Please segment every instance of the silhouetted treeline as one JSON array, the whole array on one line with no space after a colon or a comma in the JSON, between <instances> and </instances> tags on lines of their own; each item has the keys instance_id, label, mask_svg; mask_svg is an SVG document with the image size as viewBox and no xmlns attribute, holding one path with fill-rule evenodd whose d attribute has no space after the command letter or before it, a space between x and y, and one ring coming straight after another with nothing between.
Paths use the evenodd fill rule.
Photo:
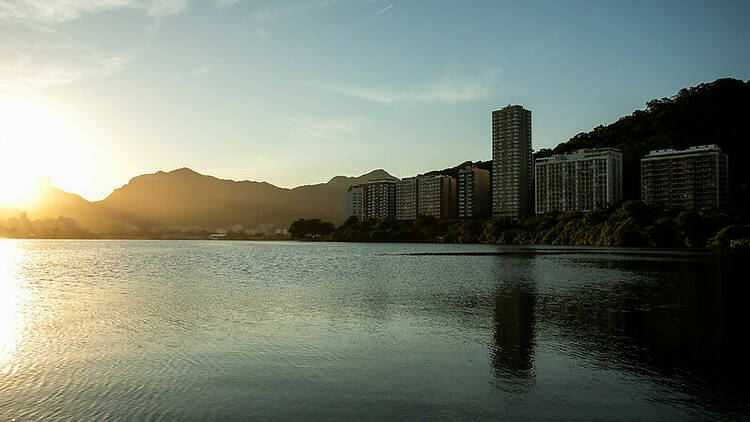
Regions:
<instances>
[{"instance_id":1,"label":"silhouetted treeline","mask_svg":"<svg viewBox=\"0 0 750 422\"><path fill-rule=\"evenodd\" d=\"M21 212L18 216L4 219L0 217L0 238L37 239L144 239L158 240L162 239L181 240L204 240L210 238L214 231L199 227L185 228L176 227L172 228L157 227L153 228L129 228L118 230L116 225L112 230L94 233L82 227L73 219L61 216L55 218L29 219L27 213ZM288 240L289 236L283 233L252 233L243 231L224 230L221 240Z\"/></svg>"},{"instance_id":2,"label":"silhouetted treeline","mask_svg":"<svg viewBox=\"0 0 750 422\"><path fill-rule=\"evenodd\" d=\"M588 133L581 133L552 149L543 149L537 152L536 157L544 157L554 154L568 153L583 148L615 147L623 152L624 200L640 199L640 159L652 150L669 148L682 149L697 145L716 144L729 155L730 204L738 208L743 207L747 197L747 186L750 181L750 166L743 165L742 161L750 155L750 127L747 120L750 115L750 82L733 79L719 79L713 82L701 84L695 87L680 90L678 94L671 98L655 99L648 102L646 110L638 110L612 124L597 127Z\"/></svg>"},{"instance_id":3,"label":"silhouetted treeline","mask_svg":"<svg viewBox=\"0 0 750 422\"><path fill-rule=\"evenodd\" d=\"M336 229L333 224L319 220L297 220L289 230L294 239L309 239L360 242L435 242L458 243L572 245L583 246L689 247L747 247L750 240L750 225L743 225L740 217L717 210L692 211L688 210L667 210L651 207L640 201L629 201L617 208L602 212L570 212L532 217L521 223L503 219L456 221L440 221L434 218L420 215L415 221L379 220L361 220L352 216Z\"/></svg>"},{"instance_id":4,"label":"silhouetted treeline","mask_svg":"<svg viewBox=\"0 0 750 422\"><path fill-rule=\"evenodd\" d=\"M325 222L319 219L298 219L289 227L289 233L292 238L296 240L312 239L321 240L325 239L333 233L336 228L334 224L330 222Z\"/></svg>"},{"instance_id":5,"label":"silhouetted treeline","mask_svg":"<svg viewBox=\"0 0 750 422\"><path fill-rule=\"evenodd\" d=\"M472 166L492 172L492 160L486 161L476 161L478 162L466 161L453 167L441 170L435 170L424 173L427 175L444 175L456 178L458 177L459 170L460 170L468 166Z\"/></svg>"}]
</instances>

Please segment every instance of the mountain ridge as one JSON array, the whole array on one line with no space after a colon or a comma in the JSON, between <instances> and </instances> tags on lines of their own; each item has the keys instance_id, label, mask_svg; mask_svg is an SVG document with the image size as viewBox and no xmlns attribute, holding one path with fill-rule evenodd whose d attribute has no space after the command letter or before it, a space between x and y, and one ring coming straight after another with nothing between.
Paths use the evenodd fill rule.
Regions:
<instances>
[{"instance_id":1,"label":"mountain ridge","mask_svg":"<svg viewBox=\"0 0 750 422\"><path fill-rule=\"evenodd\" d=\"M345 219L345 193L348 186L385 178L397 179L383 169L376 169L359 176L333 176L328 182L287 188L278 187L267 182L237 181L201 174L185 166L166 172L162 171L136 176L102 200L90 202L81 197L50 186L40 200L25 209L0 209L0 217L26 210L33 218L56 218L60 216L74 219L89 230L106 232L147 230L160 226L217 228L240 224L247 228L263 225L285 228L298 218L319 218L338 224ZM582 132L552 149L540 149L535 156L540 157L570 152L583 148L617 147L623 152L624 185L624 200L638 199L640 186L639 161L649 150L667 148L683 149L691 146L714 143L720 146L729 156L730 205L738 210L747 208L750 179L750 166L738 165L743 157L750 155L746 117L750 112L750 81L725 78L681 90L673 97L647 101L645 110L636 110L613 123L599 126L588 132ZM455 176L462 165L472 164L491 170L491 161L467 162L451 168L429 171L424 174L447 174Z\"/></svg>"},{"instance_id":2,"label":"mountain ridge","mask_svg":"<svg viewBox=\"0 0 750 422\"><path fill-rule=\"evenodd\" d=\"M160 171L135 176L101 200L89 201L79 195L67 192L53 186L47 186L35 200L23 207L6 207L0 215L8 216L25 212L32 218L51 219L62 217L74 219L81 227L94 232L125 232L139 230L148 230L160 227L200 227L212 230L216 228L233 226L254 227L265 225L280 228L286 228L299 217L322 217L332 221L341 222L346 218L343 204L346 190L349 186L384 178L397 179L382 168L357 176L334 176L328 182L285 188L263 181L221 179L214 176L197 172L187 167L181 167L168 171Z\"/></svg>"}]
</instances>

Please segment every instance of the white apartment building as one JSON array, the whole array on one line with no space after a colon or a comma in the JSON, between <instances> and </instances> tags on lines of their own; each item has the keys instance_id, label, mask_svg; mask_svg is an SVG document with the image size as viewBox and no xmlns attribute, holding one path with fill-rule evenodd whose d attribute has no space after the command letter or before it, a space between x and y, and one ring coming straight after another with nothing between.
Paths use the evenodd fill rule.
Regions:
<instances>
[{"instance_id":1,"label":"white apartment building","mask_svg":"<svg viewBox=\"0 0 750 422\"><path fill-rule=\"evenodd\" d=\"M536 214L540 214L573 210L585 212L604 209L622 200L622 155L619 150L612 148L582 149L569 154L559 155L536 159L534 171L535 175L535 208Z\"/></svg>"}]
</instances>

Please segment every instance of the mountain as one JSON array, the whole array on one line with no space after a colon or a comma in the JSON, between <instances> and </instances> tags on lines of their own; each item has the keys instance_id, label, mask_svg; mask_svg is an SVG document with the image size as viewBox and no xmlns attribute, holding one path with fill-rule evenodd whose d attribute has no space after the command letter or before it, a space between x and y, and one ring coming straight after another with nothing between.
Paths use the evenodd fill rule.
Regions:
<instances>
[{"instance_id":1,"label":"mountain","mask_svg":"<svg viewBox=\"0 0 750 422\"><path fill-rule=\"evenodd\" d=\"M147 229L157 226L191 226L211 229L241 224L247 227L256 227L262 224L271 224L279 228L287 228L297 218L322 218L340 224L345 218L345 191L350 186L378 179L397 179L381 169L357 177L336 176L326 183L302 186L291 189L280 188L265 182L226 180L198 173L188 168L182 168L172 171L141 175L134 178L101 201L90 202L81 197L47 185L37 196L35 200L21 208L0 209L0 218L16 217L24 211L33 219L55 219L60 216L75 220L77 226L96 232L124 232Z\"/></svg>"},{"instance_id":2,"label":"mountain","mask_svg":"<svg viewBox=\"0 0 750 422\"><path fill-rule=\"evenodd\" d=\"M640 199L640 159L652 150L668 148L683 149L697 145L716 144L729 155L730 204L740 206L747 194L747 185L750 180L750 167L741 162L750 152L750 82L733 79L719 79L713 82L681 90L673 97L648 101L646 110L637 110L613 123L605 126L600 126L587 133L581 133L551 150L545 149L538 152L535 157L540 157L571 152L583 148L615 147L622 151L624 180L623 187L625 200Z\"/></svg>"},{"instance_id":3,"label":"mountain","mask_svg":"<svg viewBox=\"0 0 750 422\"><path fill-rule=\"evenodd\" d=\"M280 188L265 182L226 180L198 173L185 167L168 172L159 172L136 177L101 201L97 202L95 206L126 215L133 215L160 226L196 226L214 228L241 224L247 227L255 227L261 224L272 224L286 229L295 219L317 217L338 223L345 219L345 193L348 186L382 178L396 179L384 170L376 170L358 177L336 176L327 183L302 186L291 189Z\"/></svg>"},{"instance_id":4,"label":"mountain","mask_svg":"<svg viewBox=\"0 0 750 422\"><path fill-rule=\"evenodd\" d=\"M319 218L338 224L345 220L345 194L347 187L376 179L395 178L381 169L356 177L336 176L326 183L302 186L291 189L280 188L264 182L223 180L183 168L177 170L137 176L103 200L92 203L78 196L47 186L34 202L23 209L0 209L0 230L4 219L17 217L20 211L28 212L28 217L36 219L55 219L60 216L72 219L82 228L97 232L124 232L147 229L157 226L196 226L210 229L241 224L248 228L270 223L284 229L299 218ZM733 79L719 79L713 82L681 90L673 97L649 101L645 110L637 110L612 124L599 126L589 132L581 133L552 149L543 149L537 152L536 158L565 153L583 148L614 147L623 151L624 187L624 200L638 199L640 195L640 159L653 149L674 148L680 149L703 144L718 144L729 156L730 203L738 208L746 200L750 174L750 166L743 165L741 160L750 155L750 143L747 117L750 113L750 82ZM457 166L427 173L456 175L459 169L471 161ZM490 170L491 161L473 163ZM60 221L60 225L71 227L68 221ZM12 223L18 226L20 219Z\"/></svg>"},{"instance_id":5,"label":"mountain","mask_svg":"<svg viewBox=\"0 0 750 422\"><path fill-rule=\"evenodd\" d=\"M90 202L78 195L67 192L47 184L41 187L32 200L20 207L5 208L0 210L0 217L10 218L18 216L21 212L25 212L35 219L55 219L61 216L74 219L77 224L83 228L96 231L103 231L120 230L125 226L130 227L147 224L147 221L124 212L111 209L104 205L100 205Z\"/></svg>"}]
</instances>

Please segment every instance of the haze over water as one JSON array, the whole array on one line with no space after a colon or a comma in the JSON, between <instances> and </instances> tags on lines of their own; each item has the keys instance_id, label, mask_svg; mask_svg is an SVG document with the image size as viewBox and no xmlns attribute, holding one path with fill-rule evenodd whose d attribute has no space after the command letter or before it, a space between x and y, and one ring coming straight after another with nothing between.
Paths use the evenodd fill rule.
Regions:
<instances>
[{"instance_id":1,"label":"haze over water","mask_svg":"<svg viewBox=\"0 0 750 422\"><path fill-rule=\"evenodd\" d=\"M0 420L261 420L322 419L577 420L633 420L738 419L750 416L749 367L741 346L748 318L745 255L687 251L500 247L484 245L114 241L0 241Z\"/></svg>"}]
</instances>

